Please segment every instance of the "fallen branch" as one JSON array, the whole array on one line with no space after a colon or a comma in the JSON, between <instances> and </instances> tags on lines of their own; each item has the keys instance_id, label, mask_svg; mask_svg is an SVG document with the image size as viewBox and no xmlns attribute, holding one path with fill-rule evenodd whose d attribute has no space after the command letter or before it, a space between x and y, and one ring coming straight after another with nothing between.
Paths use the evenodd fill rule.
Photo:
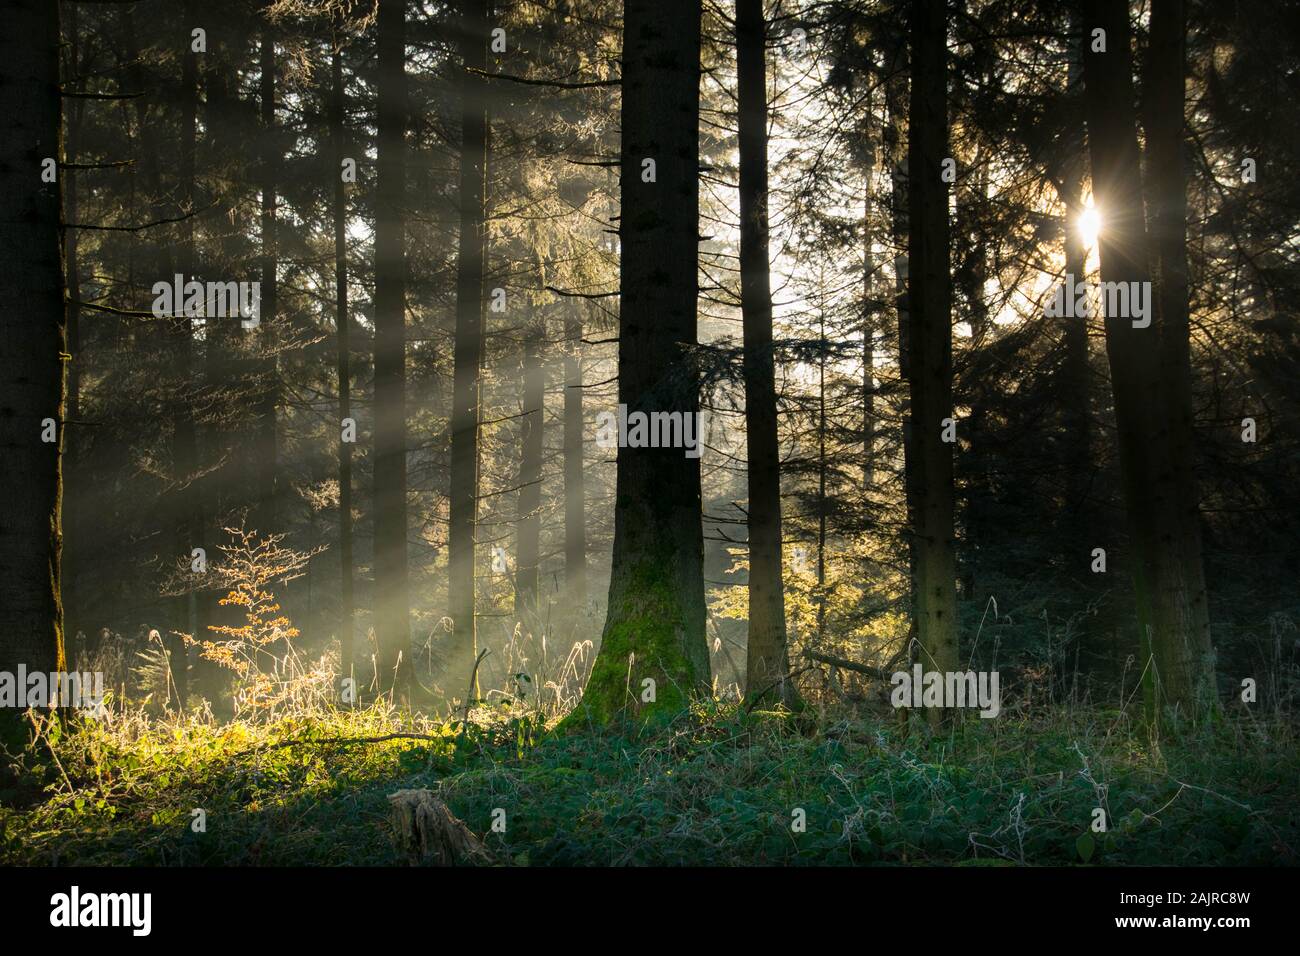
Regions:
<instances>
[{"instance_id":1,"label":"fallen branch","mask_svg":"<svg viewBox=\"0 0 1300 956\"><path fill-rule=\"evenodd\" d=\"M805 649L803 653L805 657L816 662L842 669L864 674L882 681L889 681L897 666L902 662L906 655L906 647L901 650L887 663L882 667L878 667L860 663L831 655Z\"/></svg>"}]
</instances>

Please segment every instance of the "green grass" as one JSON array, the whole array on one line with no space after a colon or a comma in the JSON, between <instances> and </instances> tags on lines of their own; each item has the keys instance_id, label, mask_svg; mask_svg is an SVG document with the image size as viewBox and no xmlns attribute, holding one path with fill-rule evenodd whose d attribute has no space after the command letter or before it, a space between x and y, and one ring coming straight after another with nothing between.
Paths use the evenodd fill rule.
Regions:
<instances>
[{"instance_id":1,"label":"green grass","mask_svg":"<svg viewBox=\"0 0 1300 956\"><path fill-rule=\"evenodd\" d=\"M1153 747L1116 712L1078 711L968 720L942 735L891 719L791 719L704 701L666 727L647 733L547 734L536 717L465 724L411 718L385 707L284 717L263 725L127 718L67 730L55 724L16 759L18 785L0 792L0 864L178 865L365 865L406 863L392 841L387 795L400 788L430 787L502 859L518 865L1082 864L1125 865L1293 865L1300 826L1300 755L1288 726L1236 717ZM392 732L418 733L435 739L339 744L333 739L380 736ZM1096 807L1107 809L1107 832L1090 831ZM193 809L206 812L206 833L192 832ZM490 830L496 808L505 810L505 833ZM803 810L805 832L792 831L796 810Z\"/></svg>"}]
</instances>

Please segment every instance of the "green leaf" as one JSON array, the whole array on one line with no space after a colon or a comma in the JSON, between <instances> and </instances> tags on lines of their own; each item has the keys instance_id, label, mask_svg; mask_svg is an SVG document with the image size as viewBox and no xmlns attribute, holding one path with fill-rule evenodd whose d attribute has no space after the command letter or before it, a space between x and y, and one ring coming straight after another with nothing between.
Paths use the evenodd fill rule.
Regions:
<instances>
[{"instance_id":1,"label":"green leaf","mask_svg":"<svg viewBox=\"0 0 1300 956\"><path fill-rule=\"evenodd\" d=\"M1085 832L1076 839L1076 848L1080 856L1085 863L1089 862L1095 850L1095 841L1090 833Z\"/></svg>"}]
</instances>

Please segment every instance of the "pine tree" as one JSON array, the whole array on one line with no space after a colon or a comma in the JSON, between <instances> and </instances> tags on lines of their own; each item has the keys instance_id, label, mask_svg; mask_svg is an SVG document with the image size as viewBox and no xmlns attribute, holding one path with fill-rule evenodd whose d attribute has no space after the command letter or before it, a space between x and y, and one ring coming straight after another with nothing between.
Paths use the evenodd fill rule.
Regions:
<instances>
[{"instance_id":1,"label":"pine tree","mask_svg":"<svg viewBox=\"0 0 1300 956\"><path fill-rule=\"evenodd\" d=\"M628 0L624 9L620 168L621 220L618 397L629 413L661 411L695 415L699 409L698 391L689 376L688 348L696 341L699 139L700 0ZM613 560L606 620L599 649L582 701L570 720L602 723L628 713L671 713L684 707L689 695L708 686L709 664L704 637L705 617L699 459L686 457L681 448L624 447L618 451Z\"/></svg>"},{"instance_id":2,"label":"pine tree","mask_svg":"<svg viewBox=\"0 0 1300 956\"><path fill-rule=\"evenodd\" d=\"M914 453L908 460L915 503L910 518L916 558L914 600L920 662L927 671L954 672L957 662L956 578L953 470L953 444L944 438L953 420L952 379L952 288L950 268L948 191L942 178L942 164L950 155L948 148L946 24L944 0L920 0L911 7L910 36L912 90L908 126L908 353L907 372L911 405L911 442ZM930 710L931 720L937 720L942 712Z\"/></svg>"},{"instance_id":3,"label":"pine tree","mask_svg":"<svg viewBox=\"0 0 1300 956\"><path fill-rule=\"evenodd\" d=\"M405 65L405 0L380 0L377 21L379 60L377 181L375 242L374 505L374 617L380 681L402 694L408 689L411 664L408 579L406 431L406 328L405 183L407 108Z\"/></svg>"},{"instance_id":4,"label":"pine tree","mask_svg":"<svg viewBox=\"0 0 1300 956\"><path fill-rule=\"evenodd\" d=\"M0 382L4 451L0 456L0 479L9 497L0 531L0 643L0 670L15 673L20 664L31 671L65 670L62 597L62 452L66 422L66 338L61 198L62 162L60 85L58 59L60 36L58 5L40 0L24 0L8 8L6 29L0 37L0 108L10 127L0 146L0 186L9 205L0 227L0 285L23 306L4 310L0 325L5 357Z\"/></svg>"}]
</instances>

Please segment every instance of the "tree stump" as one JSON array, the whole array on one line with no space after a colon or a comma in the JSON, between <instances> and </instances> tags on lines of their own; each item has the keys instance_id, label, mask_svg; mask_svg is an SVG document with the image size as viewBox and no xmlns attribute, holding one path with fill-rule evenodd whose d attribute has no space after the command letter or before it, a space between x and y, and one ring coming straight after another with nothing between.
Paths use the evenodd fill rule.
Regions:
<instances>
[{"instance_id":1,"label":"tree stump","mask_svg":"<svg viewBox=\"0 0 1300 956\"><path fill-rule=\"evenodd\" d=\"M388 797L393 815L394 838L399 848L405 851L413 865L451 866L470 865L493 865L496 861L494 855L467 826L453 815L447 806L427 789L399 790Z\"/></svg>"}]
</instances>

